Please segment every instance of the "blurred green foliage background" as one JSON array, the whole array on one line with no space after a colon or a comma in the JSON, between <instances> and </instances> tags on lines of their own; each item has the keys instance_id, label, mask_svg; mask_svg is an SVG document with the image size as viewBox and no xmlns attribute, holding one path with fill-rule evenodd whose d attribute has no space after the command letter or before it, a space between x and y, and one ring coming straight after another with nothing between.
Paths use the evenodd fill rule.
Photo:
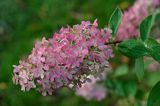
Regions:
<instances>
[{"instance_id":1,"label":"blurred green foliage background","mask_svg":"<svg viewBox=\"0 0 160 106\"><path fill-rule=\"evenodd\" d=\"M19 86L13 85L12 80L13 64L18 64L19 59L23 58L30 53L34 45L35 41L40 39L43 37L52 37L53 32L57 31L60 27L68 25L73 25L79 23L83 20L90 20L92 21L97 18L101 28L107 24L109 17L117 5L119 6L124 10L134 2L134 0L0 0L0 106L142 106L143 102L146 98L146 92L148 92L150 87L159 79L158 72L152 74L146 77L147 85L142 82L138 82L135 76L132 71L128 73L128 71L133 70L125 64L130 64L129 62L125 63L119 66L115 65L115 73L111 73L110 77L108 79L105 83L108 88L109 92L108 97L104 100L100 102L94 101L87 101L81 97L76 96L73 91L65 89L58 91L52 96L48 96L44 97L39 93L32 89L30 92L22 92ZM117 64L119 64L124 61L118 61ZM114 62L118 60L112 60ZM140 86L140 88L137 87Z\"/></svg>"}]
</instances>

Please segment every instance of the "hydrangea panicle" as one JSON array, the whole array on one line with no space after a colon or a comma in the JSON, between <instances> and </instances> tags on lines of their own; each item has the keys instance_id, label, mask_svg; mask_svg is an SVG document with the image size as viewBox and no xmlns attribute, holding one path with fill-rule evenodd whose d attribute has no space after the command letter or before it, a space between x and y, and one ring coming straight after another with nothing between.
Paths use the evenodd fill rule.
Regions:
<instances>
[{"instance_id":1,"label":"hydrangea panicle","mask_svg":"<svg viewBox=\"0 0 160 106\"><path fill-rule=\"evenodd\" d=\"M122 21L119 28L117 35L117 40L120 41L132 38L136 38L139 34L139 25L142 19L143 19L150 14L150 12L156 9L156 7L159 7L160 5L160 0L136 0L136 1L133 6L129 8L129 9L125 11L123 16Z\"/></svg>"},{"instance_id":2,"label":"hydrangea panicle","mask_svg":"<svg viewBox=\"0 0 160 106\"><path fill-rule=\"evenodd\" d=\"M30 88L35 88L43 94L44 96L48 94L51 95L56 90L62 87L68 87L72 86L72 88L79 88L84 83L85 83L89 75L93 75L95 77L100 76L101 73L103 73L103 69L108 67L107 60L113 57L112 50L111 46L104 44L111 39L111 31L103 29L98 29L98 24L96 19L92 24L90 21L82 21L81 24L74 25L73 28L69 26L65 28L62 27L59 32L53 34L53 37L47 40L44 38L40 41L36 43L33 49L31 54L29 55L27 59L20 61L18 66L14 65L13 80L14 84L20 84L22 91L28 90L32 89ZM98 68L95 70L95 66Z\"/></svg>"}]
</instances>

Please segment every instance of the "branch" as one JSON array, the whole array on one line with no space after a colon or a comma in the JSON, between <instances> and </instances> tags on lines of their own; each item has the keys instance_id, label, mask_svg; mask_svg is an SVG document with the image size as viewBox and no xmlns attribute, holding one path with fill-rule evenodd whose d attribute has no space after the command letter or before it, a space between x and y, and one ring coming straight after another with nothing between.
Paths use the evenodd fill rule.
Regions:
<instances>
[{"instance_id":1,"label":"branch","mask_svg":"<svg viewBox=\"0 0 160 106\"><path fill-rule=\"evenodd\" d=\"M115 41L113 42L107 42L106 45L111 45L114 44L112 45L123 42L121 41Z\"/></svg>"}]
</instances>

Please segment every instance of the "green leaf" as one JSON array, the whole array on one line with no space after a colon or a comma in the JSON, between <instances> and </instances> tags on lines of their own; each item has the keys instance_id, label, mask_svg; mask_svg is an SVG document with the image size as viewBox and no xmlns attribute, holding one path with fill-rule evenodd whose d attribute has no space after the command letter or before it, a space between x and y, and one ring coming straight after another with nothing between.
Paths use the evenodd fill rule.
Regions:
<instances>
[{"instance_id":1,"label":"green leaf","mask_svg":"<svg viewBox=\"0 0 160 106\"><path fill-rule=\"evenodd\" d=\"M158 82L152 89L149 95L148 99L147 106L160 106L160 82Z\"/></svg>"},{"instance_id":2,"label":"green leaf","mask_svg":"<svg viewBox=\"0 0 160 106\"><path fill-rule=\"evenodd\" d=\"M109 25L112 30L112 35L114 38L118 30L119 26L121 22L122 16L123 15L121 9L120 8L116 8L111 17L109 21Z\"/></svg>"},{"instance_id":3,"label":"green leaf","mask_svg":"<svg viewBox=\"0 0 160 106\"><path fill-rule=\"evenodd\" d=\"M148 50L149 53L152 58L159 62L160 62L160 43L159 43L155 40L151 38L150 38L145 41L145 45Z\"/></svg>"},{"instance_id":4,"label":"green leaf","mask_svg":"<svg viewBox=\"0 0 160 106\"><path fill-rule=\"evenodd\" d=\"M118 50L124 55L131 58L138 58L143 56L148 55L147 49L146 48L142 42L138 40L130 39L132 40L127 40L123 42L121 42L118 46Z\"/></svg>"},{"instance_id":5,"label":"green leaf","mask_svg":"<svg viewBox=\"0 0 160 106\"><path fill-rule=\"evenodd\" d=\"M157 72L154 72L148 76L147 76L146 80L146 84L150 86L154 86L159 80L160 82L160 76L159 78L160 72L158 69Z\"/></svg>"},{"instance_id":6,"label":"green leaf","mask_svg":"<svg viewBox=\"0 0 160 106\"><path fill-rule=\"evenodd\" d=\"M122 65L116 69L115 72L114 76L117 77L125 75L128 73L128 66L126 65Z\"/></svg>"},{"instance_id":7,"label":"green leaf","mask_svg":"<svg viewBox=\"0 0 160 106\"><path fill-rule=\"evenodd\" d=\"M151 15L149 16L142 21L140 25L140 37L142 41L145 41L148 37L150 33L152 27L154 23L155 17L155 15Z\"/></svg>"},{"instance_id":8,"label":"green leaf","mask_svg":"<svg viewBox=\"0 0 160 106\"><path fill-rule=\"evenodd\" d=\"M115 94L120 95L118 96L129 97L134 97L136 94L138 89L137 84L134 80L125 80L127 79L124 80L120 79L122 80L116 79L107 79L105 85L106 83L106 88L107 86L108 90Z\"/></svg>"},{"instance_id":9,"label":"green leaf","mask_svg":"<svg viewBox=\"0 0 160 106\"><path fill-rule=\"evenodd\" d=\"M123 86L123 81L119 80L112 79L108 79L107 81L106 79L106 85L107 87L111 92L120 96L125 96L125 92Z\"/></svg>"},{"instance_id":10,"label":"green leaf","mask_svg":"<svg viewBox=\"0 0 160 106\"><path fill-rule=\"evenodd\" d=\"M134 80L129 80L127 81L123 84L124 88L124 89L126 96L131 97L135 97L136 94L138 89L137 84Z\"/></svg>"},{"instance_id":11,"label":"green leaf","mask_svg":"<svg viewBox=\"0 0 160 106\"><path fill-rule=\"evenodd\" d=\"M144 73L144 61L143 57L139 57L141 58L137 58L135 61L135 72L137 76L140 81L143 79Z\"/></svg>"},{"instance_id":12,"label":"green leaf","mask_svg":"<svg viewBox=\"0 0 160 106\"><path fill-rule=\"evenodd\" d=\"M160 45L156 40L152 38L149 38L144 42L146 47L150 49L156 47L154 46L159 46Z\"/></svg>"}]
</instances>

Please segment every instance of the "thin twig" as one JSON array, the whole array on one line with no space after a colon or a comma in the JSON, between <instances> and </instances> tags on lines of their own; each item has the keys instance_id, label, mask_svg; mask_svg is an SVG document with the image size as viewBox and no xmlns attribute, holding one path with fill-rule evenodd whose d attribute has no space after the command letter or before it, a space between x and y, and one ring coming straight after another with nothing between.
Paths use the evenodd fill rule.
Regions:
<instances>
[{"instance_id":1,"label":"thin twig","mask_svg":"<svg viewBox=\"0 0 160 106\"><path fill-rule=\"evenodd\" d=\"M107 42L106 45L111 45L114 44L112 45L123 42L121 41L115 41L113 42Z\"/></svg>"}]
</instances>

